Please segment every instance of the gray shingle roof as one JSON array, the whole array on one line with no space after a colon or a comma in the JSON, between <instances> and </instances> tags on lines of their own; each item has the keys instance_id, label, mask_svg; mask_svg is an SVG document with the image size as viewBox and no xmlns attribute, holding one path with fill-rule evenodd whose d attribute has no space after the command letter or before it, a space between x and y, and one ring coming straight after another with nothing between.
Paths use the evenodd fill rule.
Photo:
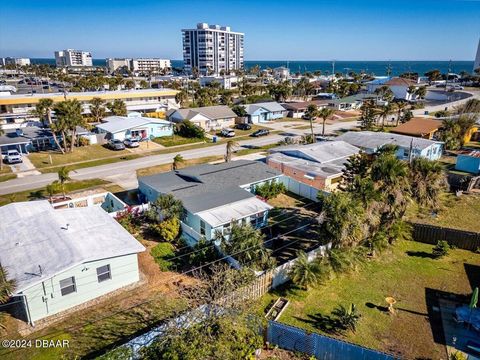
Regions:
<instances>
[{"instance_id":1,"label":"gray shingle roof","mask_svg":"<svg viewBox=\"0 0 480 360\"><path fill-rule=\"evenodd\" d=\"M192 108L179 109L174 111L181 115L183 119L189 120L197 114L201 114L208 118L213 120L218 119L229 118L233 118L237 116L228 106L224 105L220 105L218 106L212 106ZM174 113L172 112L169 116L170 116Z\"/></svg>"},{"instance_id":2,"label":"gray shingle roof","mask_svg":"<svg viewBox=\"0 0 480 360\"><path fill-rule=\"evenodd\" d=\"M199 165L179 170L139 178L139 183L143 183L160 193L169 193L173 194L182 201L184 207L193 213L210 209L254 196L254 195L240 187L241 186L250 184L273 178L282 174L260 162L244 160L239 160L227 163Z\"/></svg>"},{"instance_id":3,"label":"gray shingle roof","mask_svg":"<svg viewBox=\"0 0 480 360\"><path fill-rule=\"evenodd\" d=\"M82 263L96 260L141 252L146 250L141 244L107 213L99 207L76 208L70 209L53 209L47 201L34 201L28 202L14 203L0 207L0 249L0 262L7 271L9 279L15 279L17 284L16 293L20 292L31 286L56 274Z\"/></svg>"},{"instance_id":4,"label":"gray shingle roof","mask_svg":"<svg viewBox=\"0 0 480 360\"><path fill-rule=\"evenodd\" d=\"M278 112L287 110L283 107L283 106L276 102L264 102L260 103L250 104L243 105L243 106L248 114L250 115L252 114L259 109L265 109L266 111L273 112Z\"/></svg>"},{"instance_id":5,"label":"gray shingle roof","mask_svg":"<svg viewBox=\"0 0 480 360\"><path fill-rule=\"evenodd\" d=\"M5 134L0 136L0 145L21 144L29 143L33 139L49 138L53 136L51 132L48 128L42 128L34 126L28 126L20 128L24 135L18 135L15 130L5 130Z\"/></svg>"}]
</instances>

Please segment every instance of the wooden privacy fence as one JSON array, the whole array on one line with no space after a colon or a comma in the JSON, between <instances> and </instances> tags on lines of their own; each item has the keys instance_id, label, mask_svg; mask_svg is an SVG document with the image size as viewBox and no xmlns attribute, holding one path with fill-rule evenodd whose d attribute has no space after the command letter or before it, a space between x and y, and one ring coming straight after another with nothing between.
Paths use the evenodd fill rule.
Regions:
<instances>
[{"instance_id":1,"label":"wooden privacy fence","mask_svg":"<svg viewBox=\"0 0 480 360\"><path fill-rule=\"evenodd\" d=\"M227 305L231 303L240 302L248 300L254 300L259 298L269 291L272 287L273 274L273 270L269 270L256 278L253 283L239 289L235 291L231 294L222 298L221 303L223 305Z\"/></svg>"},{"instance_id":2,"label":"wooden privacy fence","mask_svg":"<svg viewBox=\"0 0 480 360\"><path fill-rule=\"evenodd\" d=\"M449 244L462 249L476 251L480 246L480 233L465 231L456 229L448 228L425 224L416 223L412 223L413 229L413 240L424 243L435 244L441 240L447 241Z\"/></svg>"}]
</instances>

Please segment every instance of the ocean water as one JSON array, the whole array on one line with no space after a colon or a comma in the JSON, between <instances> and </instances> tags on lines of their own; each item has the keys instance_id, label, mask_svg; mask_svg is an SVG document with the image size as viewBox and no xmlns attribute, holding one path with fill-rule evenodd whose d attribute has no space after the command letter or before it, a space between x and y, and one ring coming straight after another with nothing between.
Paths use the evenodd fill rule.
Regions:
<instances>
[{"instance_id":1,"label":"ocean water","mask_svg":"<svg viewBox=\"0 0 480 360\"><path fill-rule=\"evenodd\" d=\"M459 73L463 71L470 73L473 71L473 61L335 61L334 67L332 61L263 61L245 61L245 66L247 69L259 64L261 69L270 68L274 68L287 65L292 73L301 72L301 73L319 70L324 74L331 74L334 68L335 72L346 73L353 71L358 73L362 71L379 76L386 75L387 67L391 68L392 75L398 75L405 72L415 72L421 75L430 70L437 69L444 73L450 71L455 73ZM55 64L55 60L46 58L34 58L30 60L34 64ZM105 66L105 59L93 59L94 66ZM172 60L172 66L176 68L183 67L183 60Z\"/></svg>"}]
</instances>

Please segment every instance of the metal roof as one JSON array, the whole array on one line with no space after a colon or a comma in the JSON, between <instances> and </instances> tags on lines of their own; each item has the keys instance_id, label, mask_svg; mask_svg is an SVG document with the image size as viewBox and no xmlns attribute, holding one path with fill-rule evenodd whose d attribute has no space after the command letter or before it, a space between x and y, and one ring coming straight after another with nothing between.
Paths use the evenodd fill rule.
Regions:
<instances>
[{"instance_id":1,"label":"metal roof","mask_svg":"<svg viewBox=\"0 0 480 360\"><path fill-rule=\"evenodd\" d=\"M387 144L392 144L404 148L410 148L411 144L415 148L423 150L434 144L440 144L443 142L434 141L426 139L403 135L383 132L362 131L358 132L350 131L337 137L337 139L350 143L350 144L358 147L375 151L383 146Z\"/></svg>"},{"instance_id":2,"label":"metal roof","mask_svg":"<svg viewBox=\"0 0 480 360\"><path fill-rule=\"evenodd\" d=\"M62 209L53 209L47 200L38 201L14 203L0 207L0 249L0 263L7 270L9 279L15 279L17 285L15 293L19 293L31 286L77 265L97 260L142 252L146 249L113 218L100 207L93 207Z\"/></svg>"},{"instance_id":3,"label":"metal roof","mask_svg":"<svg viewBox=\"0 0 480 360\"><path fill-rule=\"evenodd\" d=\"M360 149L344 141L324 141L305 145L282 146L270 149L270 153L279 153L298 158L302 158L320 163L326 163L340 159L344 159L354 154L358 153Z\"/></svg>"},{"instance_id":4,"label":"metal roof","mask_svg":"<svg viewBox=\"0 0 480 360\"><path fill-rule=\"evenodd\" d=\"M110 133L114 133L146 125L151 123L160 124L171 125L172 123L166 120L158 119L155 118L139 117L113 116L102 119L106 123L98 124L96 127Z\"/></svg>"},{"instance_id":5,"label":"metal roof","mask_svg":"<svg viewBox=\"0 0 480 360\"><path fill-rule=\"evenodd\" d=\"M158 192L163 194L170 193L182 201L184 207L192 213L196 213L232 203L238 201L253 197L253 194L240 187L278 177L282 174L278 171L270 168L262 162L243 160L239 160L231 162L218 164L207 164L195 166L183 169L139 178L139 183L144 184Z\"/></svg>"},{"instance_id":6,"label":"metal roof","mask_svg":"<svg viewBox=\"0 0 480 360\"><path fill-rule=\"evenodd\" d=\"M273 162L287 166L291 168L297 169L306 173L311 174L318 176L322 178L335 178L343 174L343 169L345 168L344 164L348 160L345 158L324 164L300 158L290 156L279 153L275 153L268 156L267 159L268 163Z\"/></svg>"}]
</instances>

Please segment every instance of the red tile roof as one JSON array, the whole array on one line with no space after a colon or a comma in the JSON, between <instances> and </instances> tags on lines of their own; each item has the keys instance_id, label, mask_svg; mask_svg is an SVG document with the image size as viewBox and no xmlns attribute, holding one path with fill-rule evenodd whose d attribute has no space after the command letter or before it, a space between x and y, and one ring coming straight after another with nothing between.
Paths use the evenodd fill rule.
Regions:
<instances>
[{"instance_id":1,"label":"red tile roof","mask_svg":"<svg viewBox=\"0 0 480 360\"><path fill-rule=\"evenodd\" d=\"M414 86L418 85L417 83L409 79L402 78L398 77L395 77L386 82L385 85L392 86Z\"/></svg>"}]
</instances>

